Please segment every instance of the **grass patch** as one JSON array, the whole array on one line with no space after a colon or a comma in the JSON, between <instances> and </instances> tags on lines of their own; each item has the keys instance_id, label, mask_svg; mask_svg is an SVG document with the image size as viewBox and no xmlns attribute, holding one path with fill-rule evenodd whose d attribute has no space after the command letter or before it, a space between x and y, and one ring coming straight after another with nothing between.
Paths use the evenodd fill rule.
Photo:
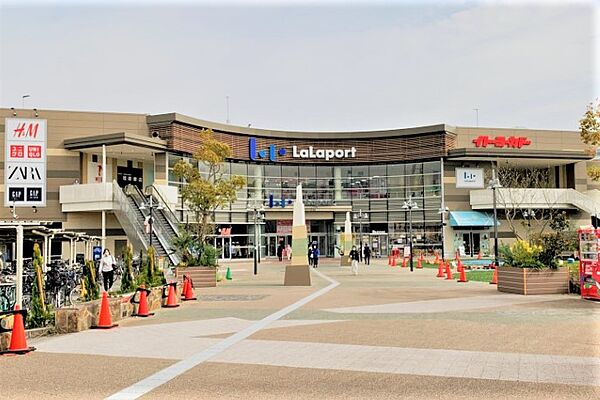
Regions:
<instances>
[{"instance_id":1,"label":"grass patch","mask_svg":"<svg viewBox=\"0 0 600 400\"><path fill-rule=\"evenodd\" d=\"M475 270L471 271L467 270L466 273L467 280L471 281L490 282L492 278L493 274L493 270ZM458 279L459 277L459 273L453 273L453 277L454 279Z\"/></svg>"}]
</instances>

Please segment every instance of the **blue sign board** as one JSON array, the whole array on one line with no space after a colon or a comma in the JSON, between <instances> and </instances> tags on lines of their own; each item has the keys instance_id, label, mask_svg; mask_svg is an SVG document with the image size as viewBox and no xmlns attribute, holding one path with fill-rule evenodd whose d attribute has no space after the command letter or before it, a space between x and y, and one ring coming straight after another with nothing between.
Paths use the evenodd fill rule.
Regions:
<instances>
[{"instance_id":1,"label":"blue sign board","mask_svg":"<svg viewBox=\"0 0 600 400\"><path fill-rule=\"evenodd\" d=\"M93 249L93 260L96 261L100 260L102 257L102 247L100 246L94 246Z\"/></svg>"}]
</instances>

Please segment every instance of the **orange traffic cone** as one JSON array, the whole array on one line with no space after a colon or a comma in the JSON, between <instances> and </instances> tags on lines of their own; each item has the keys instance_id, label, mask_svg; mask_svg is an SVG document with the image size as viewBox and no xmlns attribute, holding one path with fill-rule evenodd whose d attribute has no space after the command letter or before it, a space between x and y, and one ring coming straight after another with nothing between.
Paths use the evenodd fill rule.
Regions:
<instances>
[{"instance_id":1,"label":"orange traffic cone","mask_svg":"<svg viewBox=\"0 0 600 400\"><path fill-rule=\"evenodd\" d=\"M460 275L458 281L456 281L460 283L464 282L468 282L467 278L466 277L466 273L464 267L462 267L460 271Z\"/></svg>"},{"instance_id":2,"label":"orange traffic cone","mask_svg":"<svg viewBox=\"0 0 600 400\"><path fill-rule=\"evenodd\" d=\"M451 268L449 262L446 262L446 280L452 280L453 278Z\"/></svg>"},{"instance_id":3,"label":"orange traffic cone","mask_svg":"<svg viewBox=\"0 0 600 400\"><path fill-rule=\"evenodd\" d=\"M444 277L443 264L444 263L440 262L438 264L438 272L436 276L436 277L441 278L443 278Z\"/></svg>"},{"instance_id":4,"label":"orange traffic cone","mask_svg":"<svg viewBox=\"0 0 600 400\"><path fill-rule=\"evenodd\" d=\"M197 297L194 297L193 287L192 280L188 276L184 275L184 291L182 300L185 301L197 300Z\"/></svg>"},{"instance_id":5,"label":"orange traffic cone","mask_svg":"<svg viewBox=\"0 0 600 400\"><path fill-rule=\"evenodd\" d=\"M390 255L389 257L388 255L388 266L392 266L392 258L394 258Z\"/></svg>"},{"instance_id":6,"label":"orange traffic cone","mask_svg":"<svg viewBox=\"0 0 600 400\"><path fill-rule=\"evenodd\" d=\"M397 265L396 258L394 257L392 257L391 265L392 267L396 267Z\"/></svg>"},{"instance_id":7,"label":"orange traffic cone","mask_svg":"<svg viewBox=\"0 0 600 400\"><path fill-rule=\"evenodd\" d=\"M494 270L491 282L489 283L492 284L497 284L498 282L497 267L494 266Z\"/></svg>"},{"instance_id":8,"label":"orange traffic cone","mask_svg":"<svg viewBox=\"0 0 600 400\"><path fill-rule=\"evenodd\" d=\"M132 314L132 316L146 317L154 315L154 313L150 313L148 305L147 296L152 292L146 288L142 285L135 291L140 293L138 301L135 301L135 293L131 300L132 304L138 304L137 311L136 313Z\"/></svg>"},{"instance_id":9,"label":"orange traffic cone","mask_svg":"<svg viewBox=\"0 0 600 400\"><path fill-rule=\"evenodd\" d=\"M27 310L21 310L20 306L16 305L13 311L8 311L0 313L0 316L7 315L14 315L13 320L13 325L9 348L4 351L0 351L0 355L25 354L36 349L33 347L28 347L24 326L24 318L27 314ZM0 327L0 332L7 331Z\"/></svg>"},{"instance_id":10,"label":"orange traffic cone","mask_svg":"<svg viewBox=\"0 0 600 400\"><path fill-rule=\"evenodd\" d=\"M417 261L417 265L416 267L417 269L421 269L423 268L422 263L422 261L420 257Z\"/></svg>"},{"instance_id":11,"label":"orange traffic cone","mask_svg":"<svg viewBox=\"0 0 600 400\"><path fill-rule=\"evenodd\" d=\"M460 259L460 257L457 262L457 271L459 272L464 268L462 263Z\"/></svg>"},{"instance_id":12,"label":"orange traffic cone","mask_svg":"<svg viewBox=\"0 0 600 400\"><path fill-rule=\"evenodd\" d=\"M172 282L164 286L168 286L168 296L165 296L165 293L166 287L163 287L163 298L167 297L167 301L166 304L162 307L171 308L179 307L179 304L177 304L177 300L175 290L176 286L176 282Z\"/></svg>"},{"instance_id":13,"label":"orange traffic cone","mask_svg":"<svg viewBox=\"0 0 600 400\"><path fill-rule=\"evenodd\" d=\"M407 258L403 257L402 263L402 267L405 268L407 267Z\"/></svg>"},{"instance_id":14,"label":"orange traffic cone","mask_svg":"<svg viewBox=\"0 0 600 400\"><path fill-rule=\"evenodd\" d=\"M113 324L111 315L107 293L108 292L104 291L102 297L97 325L94 325L90 328L97 329L109 329L118 326L118 324Z\"/></svg>"}]
</instances>

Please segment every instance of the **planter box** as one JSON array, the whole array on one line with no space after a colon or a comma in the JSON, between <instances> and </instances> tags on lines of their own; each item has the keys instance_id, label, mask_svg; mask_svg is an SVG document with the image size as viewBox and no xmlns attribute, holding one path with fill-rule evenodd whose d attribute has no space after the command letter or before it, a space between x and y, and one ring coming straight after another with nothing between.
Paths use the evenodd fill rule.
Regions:
<instances>
[{"instance_id":1,"label":"planter box","mask_svg":"<svg viewBox=\"0 0 600 400\"><path fill-rule=\"evenodd\" d=\"M568 293L569 287L569 274L567 268L537 270L528 268L518 268L502 266L498 268L498 282L497 287L498 291L503 292L527 295L558 294L564 294Z\"/></svg>"},{"instance_id":2,"label":"planter box","mask_svg":"<svg viewBox=\"0 0 600 400\"><path fill-rule=\"evenodd\" d=\"M208 287L216 287L216 273L217 269L215 268L196 266L190 266L183 268L176 268L176 276L178 284L178 289L182 287L183 275L185 274L191 277L195 288Z\"/></svg>"},{"instance_id":3,"label":"planter box","mask_svg":"<svg viewBox=\"0 0 600 400\"><path fill-rule=\"evenodd\" d=\"M55 327L57 333L68 333L77 332L89 329L97 321L99 310L100 300L95 300L75 306L66 308L60 308L55 311ZM131 316L134 311L134 305L130 303L130 299L133 294L116 297L109 298L109 301L112 321L116 322L120 320ZM151 288L151 292L148 298L148 304L150 311L160 308L162 304L162 287Z\"/></svg>"}]
</instances>

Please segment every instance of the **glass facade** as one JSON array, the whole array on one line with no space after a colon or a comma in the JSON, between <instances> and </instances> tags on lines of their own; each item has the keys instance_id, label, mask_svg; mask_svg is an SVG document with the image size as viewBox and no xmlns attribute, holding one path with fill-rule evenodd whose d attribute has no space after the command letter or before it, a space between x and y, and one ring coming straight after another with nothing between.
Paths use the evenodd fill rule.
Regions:
<instances>
[{"instance_id":1,"label":"glass facade","mask_svg":"<svg viewBox=\"0 0 600 400\"><path fill-rule=\"evenodd\" d=\"M238 240L238 246L250 249L254 239L252 213L247 211L261 204L269 211L269 197L273 195L274 207L281 207L281 198L286 203L285 208L291 212L292 206L287 204L287 200L294 200L297 185L302 183L305 206L312 207L347 206L353 214L353 230L358 233L360 225L365 235L386 235L387 246L382 243L383 238L378 238L381 251L391 245L407 243L409 213L401 207L409 197L418 205L412 211L413 238L417 247L441 247L441 172L440 161L397 164L355 165L312 165L254 164L232 161L225 164L221 172L227 177L231 174L244 176L247 180L247 187L238 193L238 200L218 214L216 222L234 226L238 225L238 229L232 229L232 233L244 238L243 243ZM322 224L315 224L316 231L311 230L310 235L328 235L327 252L333 255L337 234L343 226L346 211L336 212L334 207L334 217ZM264 254L270 254L268 249L281 239L287 242L286 234L278 227L276 221L267 221L262 229ZM180 157L169 154L169 185L183 184L172 176L172 166ZM271 240L270 236L277 235L279 230L278 240ZM361 218L356 217L360 210L365 216Z\"/></svg>"}]
</instances>

